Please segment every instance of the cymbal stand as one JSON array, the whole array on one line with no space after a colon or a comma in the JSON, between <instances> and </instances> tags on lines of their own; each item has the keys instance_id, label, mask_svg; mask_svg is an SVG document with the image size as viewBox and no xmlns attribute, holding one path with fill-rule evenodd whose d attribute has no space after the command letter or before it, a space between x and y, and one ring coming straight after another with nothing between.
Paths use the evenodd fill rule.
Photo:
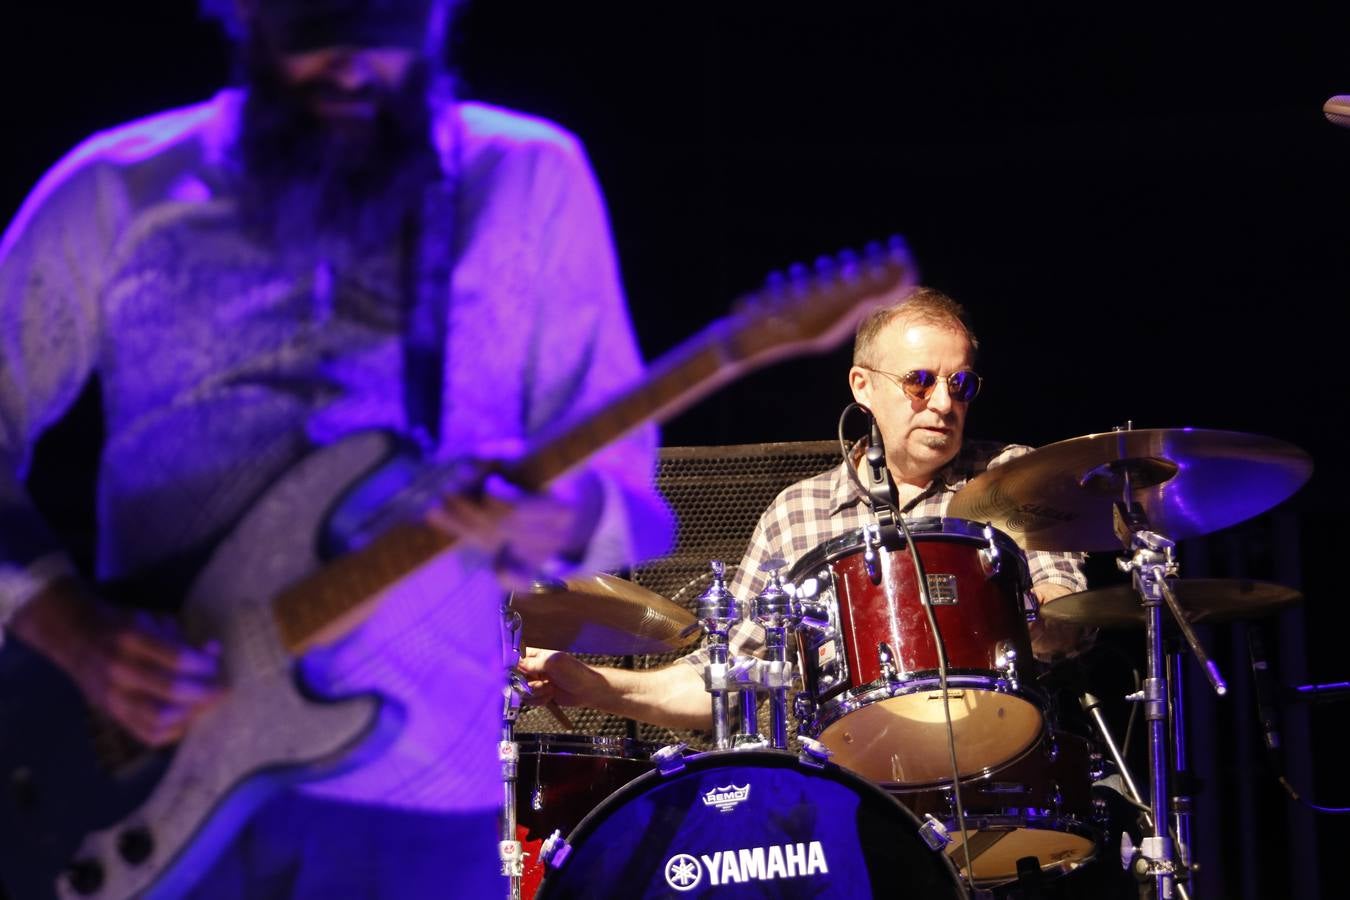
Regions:
<instances>
[{"instance_id":1,"label":"cymbal stand","mask_svg":"<svg viewBox=\"0 0 1350 900\"><path fill-rule=\"evenodd\" d=\"M514 738L514 728L524 697L531 692L524 677L517 669L520 657L522 622L520 613L504 605L502 612L507 640L506 651L508 682L503 692L502 738L498 746L504 786L504 802L498 850L502 875L508 878L508 900L521 900L521 879L523 875L523 849L517 835L516 802L519 747Z\"/></svg>"},{"instance_id":2,"label":"cymbal stand","mask_svg":"<svg viewBox=\"0 0 1350 900\"><path fill-rule=\"evenodd\" d=\"M1127 799L1138 809L1144 818L1145 826L1151 830L1154 826L1154 820L1150 809L1144 805L1144 798L1125 760L1123 751L1116 741L1101 711L1099 699L1090 693L1084 693L1080 699L1080 704L1092 719L1103 742L1116 766L1125 787ZM1181 849L1182 862L1189 865L1189 832L1180 832L1175 825L1171 835ZM1181 900L1190 900L1189 891L1184 884L1177 882L1174 887ZM1183 840L1177 840L1178 832L1183 834Z\"/></svg>"},{"instance_id":3,"label":"cymbal stand","mask_svg":"<svg viewBox=\"0 0 1350 900\"><path fill-rule=\"evenodd\" d=\"M1185 720L1184 693L1184 655L1174 640L1168 642L1167 663L1172 743L1172 763L1175 784L1171 801L1173 835L1177 841L1178 856L1182 866L1189 870L1191 866L1191 817L1193 806L1191 775L1188 764L1185 731L1183 724Z\"/></svg>"},{"instance_id":4,"label":"cymbal stand","mask_svg":"<svg viewBox=\"0 0 1350 900\"><path fill-rule=\"evenodd\" d=\"M728 663L728 631L738 619L736 600L726 587L724 562L717 560L711 563L713 579L709 587L698 597L696 615L707 637L708 660L704 670L705 688L711 696L715 748L722 750L730 748L728 694L733 688Z\"/></svg>"},{"instance_id":5,"label":"cymbal stand","mask_svg":"<svg viewBox=\"0 0 1350 900\"><path fill-rule=\"evenodd\" d=\"M1169 725L1179 729L1179 723L1170 721L1169 708L1172 700L1164 652L1162 609L1166 606L1218 695L1223 696L1228 689L1212 660L1206 654L1180 608L1168 579L1176 576L1175 542L1150 530L1142 507L1132 502L1129 474L1124 472L1124 500L1114 506L1114 531L1131 557L1117 561L1118 567L1130 575L1146 611L1146 674L1142 694L1149 734L1151 834L1142 841L1134 873L1142 880L1154 878L1158 900L1172 898L1177 880L1186 877L1185 860L1179 858L1168 824Z\"/></svg>"},{"instance_id":6,"label":"cymbal stand","mask_svg":"<svg viewBox=\"0 0 1350 900\"><path fill-rule=\"evenodd\" d=\"M752 619L764 629L766 657L758 666L759 684L768 691L770 706L770 727L769 744L773 749L787 750L787 693L793 677L793 667L786 657L786 636L788 629L794 626L799 617L793 607L792 599L782 584L779 572L775 569L770 575L767 585L754 599L751 606Z\"/></svg>"}]
</instances>

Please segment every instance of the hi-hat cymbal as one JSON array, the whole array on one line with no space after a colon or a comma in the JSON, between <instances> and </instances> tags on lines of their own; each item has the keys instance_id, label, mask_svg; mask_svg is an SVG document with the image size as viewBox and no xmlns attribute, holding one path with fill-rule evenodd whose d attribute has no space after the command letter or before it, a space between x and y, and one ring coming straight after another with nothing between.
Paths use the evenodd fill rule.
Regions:
<instances>
[{"instance_id":1,"label":"hi-hat cymbal","mask_svg":"<svg viewBox=\"0 0 1350 900\"><path fill-rule=\"evenodd\" d=\"M1142 506L1152 530L1174 540L1211 533L1268 510L1295 492L1312 474L1312 460L1304 451L1284 441L1251 434L1185 428L1134 430L1088 435L1045 446L978 475L957 492L946 515L991 524L1009 534L1027 550L1093 551L1121 549L1113 530L1113 505L1122 498L1127 475L1133 500Z\"/></svg>"},{"instance_id":2,"label":"hi-hat cymbal","mask_svg":"<svg viewBox=\"0 0 1350 900\"><path fill-rule=\"evenodd\" d=\"M1236 579L1185 579L1172 582L1173 591L1189 623L1207 623L1259 617L1279 612L1302 599L1299 591L1278 584ZM1041 613L1047 620L1062 621L1080 625L1113 628L1143 627L1146 623L1145 610L1132 584L1123 584L1066 595L1041 606Z\"/></svg>"},{"instance_id":3,"label":"hi-hat cymbal","mask_svg":"<svg viewBox=\"0 0 1350 900\"><path fill-rule=\"evenodd\" d=\"M588 574L557 582L539 582L530 591L513 593L509 605L522 616L522 645L580 653L623 655L667 652L688 646L700 637L692 612L630 581L604 574Z\"/></svg>"}]
</instances>

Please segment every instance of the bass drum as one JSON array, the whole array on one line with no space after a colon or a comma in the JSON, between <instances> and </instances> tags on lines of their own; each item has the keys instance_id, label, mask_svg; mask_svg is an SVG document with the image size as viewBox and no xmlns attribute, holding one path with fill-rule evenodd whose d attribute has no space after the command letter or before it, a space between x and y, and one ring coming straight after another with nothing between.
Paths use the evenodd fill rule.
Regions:
<instances>
[{"instance_id":1,"label":"bass drum","mask_svg":"<svg viewBox=\"0 0 1350 900\"><path fill-rule=\"evenodd\" d=\"M808 763L785 751L718 751L678 759L634 780L587 816L550 860L550 868L537 895L540 900L576 898L760 897L853 899L871 897L943 900L968 897L949 859L924 843L918 818L882 790L832 763Z\"/></svg>"}]
</instances>

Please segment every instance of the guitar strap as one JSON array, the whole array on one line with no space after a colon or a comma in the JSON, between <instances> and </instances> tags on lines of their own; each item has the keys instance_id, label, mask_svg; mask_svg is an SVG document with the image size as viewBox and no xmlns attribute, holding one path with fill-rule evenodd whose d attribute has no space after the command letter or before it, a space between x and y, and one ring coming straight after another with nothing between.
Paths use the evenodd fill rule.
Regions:
<instances>
[{"instance_id":1,"label":"guitar strap","mask_svg":"<svg viewBox=\"0 0 1350 900\"><path fill-rule=\"evenodd\" d=\"M452 138L449 152L441 154L440 178L426 187L420 207L405 218L402 234L402 290L406 315L403 345L403 397L408 433L424 456L431 456L440 444L452 282L459 251L460 211L461 146L458 109L452 104L449 112Z\"/></svg>"}]
</instances>

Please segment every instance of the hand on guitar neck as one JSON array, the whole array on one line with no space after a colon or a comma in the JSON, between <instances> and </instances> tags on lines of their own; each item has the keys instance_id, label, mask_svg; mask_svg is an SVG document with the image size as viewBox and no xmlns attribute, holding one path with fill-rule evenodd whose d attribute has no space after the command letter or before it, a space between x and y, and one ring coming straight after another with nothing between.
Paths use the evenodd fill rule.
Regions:
<instances>
[{"instance_id":1,"label":"hand on guitar neck","mask_svg":"<svg viewBox=\"0 0 1350 900\"><path fill-rule=\"evenodd\" d=\"M193 720L220 699L224 689L218 644L197 647L188 642L172 620L146 612L122 610L105 603L71 577L56 581L18 613L9 626L13 634L60 666L78 686L92 707L107 715L139 741L154 748L179 741Z\"/></svg>"},{"instance_id":2,"label":"hand on guitar neck","mask_svg":"<svg viewBox=\"0 0 1350 900\"><path fill-rule=\"evenodd\" d=\"M604 497L598 478L591 471L582 471L573 476L561 478L538 494L515 486L499 475L488 475L479 492L449 496L426 514L427 523L462 543L482 551L491 558L498 580L509 590L526 590L540 575L559 576L582 559L600 518Z\"/></svg>"}]
</instances>

